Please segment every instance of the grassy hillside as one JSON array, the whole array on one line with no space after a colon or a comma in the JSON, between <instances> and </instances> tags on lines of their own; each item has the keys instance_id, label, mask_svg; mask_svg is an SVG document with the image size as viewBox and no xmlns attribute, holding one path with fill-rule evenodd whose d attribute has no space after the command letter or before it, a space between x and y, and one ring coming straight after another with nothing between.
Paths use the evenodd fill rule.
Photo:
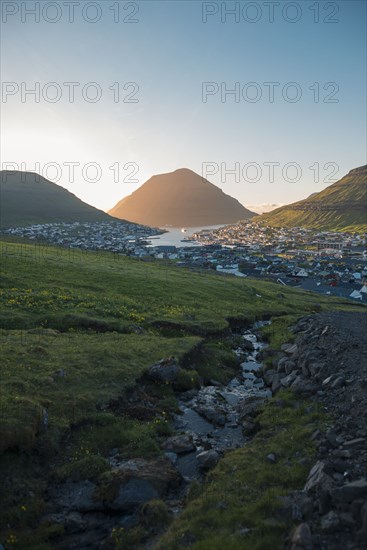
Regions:
<instances>
[{"instance_id":1,"label":"grassy hillside","mask_svg":"<svg viewBox=\"0 0 367 550\"><path fill-rule=\"evenodd\" d=\"M352 231L367 232L367 166L351 170L351 171L340 180L319 193L315 193L306 199L277 209L256 218L254 222L272 226L285 227L299 226L323 230Z\"/></svg>"},{"instance_id":2,"label":"grassy hillside","mask_svg":"<svg viewBox=\"0 0 367 550\"><path fill-rule=\"evenodd\" d=\"M81 221L79 222L110 221L114 219L104 212L87 204L62 187L34 173L26 172L20 172L0 171L0 228L35 224L39 223L68 222Z\"/></svg>"},{"instance_id":3,"label":"grassy hillside","mask_svg":"<svg viewBox=\"0 0 367 550\"><path fill-rule=\"evenodd\" d=\"M196 385L198 375L224 379L233 375L236 364L225 331L236 320L249 321L274 314L282 323L302 314L329 307L351 307L335 299L283 288L271 283L222 277L215 274L189 272L161 262L146 262L105 253L85 253L49 247L2 242L0 282L1 297L0 334L2 346L0 368L0 468L2 472L0 492L0 542L5 541L5 548L55 548L55 540L63 535L58 525L42 524L35 528L40 518L51 510L46 491L49 484L63 479L100 479L111 469L106 459L115 447L124 457L151 457L160 454L158 438L170 431L166 420L176 408L175 389L172 385L145 384L145 398L155 403L150 416L141 416L124 408L125 400L151 364L164 357L174 356L184 365L189 357L195 357L195 371L184 371L179 387L187 389Z\"/></svg>"}]
</instances>

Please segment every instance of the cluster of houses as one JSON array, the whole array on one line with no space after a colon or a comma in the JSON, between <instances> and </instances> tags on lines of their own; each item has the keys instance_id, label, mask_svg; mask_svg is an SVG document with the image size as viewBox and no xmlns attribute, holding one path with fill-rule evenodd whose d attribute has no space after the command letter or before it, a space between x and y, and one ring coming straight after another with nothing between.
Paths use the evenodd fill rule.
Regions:
<instances>
[{"instance_id":1,"label":"cluster of houses","mask_svg":"<svg viewBox=\"0 0 367 550\"><path fill-rule=\"evenodd\" d=\"M158 258L165 258L175 260L178 266L214 269L219 273L228 273L241 277L259 277L275 281L280 285L296 287L321 293L367 302L367 259L366 236L361 234L325 232L317 232L302 228L281 229L258 226L247 222L241 222L235 225L213 230L205 230L192 236L201 246L178 248L171 246L152 247L148 253Z\"/></svg>"},{"instance_id":2,"label":"cluster of houses","mask_svg":"<svg viewBox=\"0 0 367 550\"><path fill-rule=\"evenodd\" d=\"M89 250L106 250L143 259L155 258L172 260L176 266L214 270L221 274L230 274L240 277L260 277L275 281L280 285L297 287L329 295L334 295L367 302L367 262L366 235L347 233L317 232L301 228L284 229L264 227L245 222L212 230L204 230L187 239L182 246L159 245L155 246L149 238L163 232L156 229L136 224L113 222L39 224L25 227L7 229L4 233L38 241L45 241L59 246Z\"/></svg>"},{"instance_id":3,"label":"cluster of houses","mask_svg":"<svg viewBox=\"0 0 367 550\"><path fill-rule=\"evenodd\" d=\"M25 227L16 227L7 229L2 232L5 234L22 237L30 240L39 241L43 241L60 246L72 248L79 248L85 250L104 250L126 254L138 252L147 244L147 239L151 236L163 232L158 229L132 223L115 221L109 221L105 222L85 222L36 224Z\"/></svg>"},{"instance_id":4,"label":"cluster of houses","mask_svg":"<svg viewBox=\"0 0 367 550\"><path fill-rule=\"evenodd\" d=\"M173 246L158 246L145 253L157 257L175 260L177 266L192 267L215 270L219 273L227 273L242 277L259 277L275 281L281 285L301 288L325 294L351 298L359 301L367 302L367 252L356 252L341 258L326 255L318 256L303 255L300 250L295 254L283 253L279 255L260 250L255 253L249 251L245 251L243 246L232 246L228 248L224 245L205 245L201 247L193 247L177 248Z\"/></svg>"}]
</instances>

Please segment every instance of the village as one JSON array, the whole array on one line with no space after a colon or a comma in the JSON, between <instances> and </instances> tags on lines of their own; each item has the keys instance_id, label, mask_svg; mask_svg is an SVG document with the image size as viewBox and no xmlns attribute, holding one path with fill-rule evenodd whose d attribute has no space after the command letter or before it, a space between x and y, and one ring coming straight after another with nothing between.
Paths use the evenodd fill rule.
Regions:
<instances>
[{"instance_id":1,"label":"village","mask_svg":"<svg viewBox=\"0 0 367 550\"><path fill-rule=\"evenodd\" d=\"M79 222L67 223L63 222L57 223L37 224L24 227L15 227L2 230L2 234L20 237L37 242L45 242L60 246L85 250L103 250L125 254L133 254L141 250L144 244L147 244L147 239L152 236L164 232L159 229L133 223L114 221L109 221L105 222Z\"/></svg>"},{"instance_id":2,"label":"village","mask_svg":"<svg viewBox=\"0 0 367 550\"><path fill-rule=\"evenodd\" d=\"M33 226L12 228L3 231L5 234L24 238L37 242L44 242L72 249L78 248L84 250L105 250L146 260L153 258L170 260L178 267L187 267L193 269L209 269L221 274L242 277L259 277L275 281L281 286L289 286L324 294L342 297L367 303L367 262L366 235L353 233L319 232L302 228L272 228L249 222L241 222L214 230L206 229L182 239L182 246L164 245L155 244L152 237L165 231L137 224L112 222L38 224Z\"/></svg>"}]
</instances>

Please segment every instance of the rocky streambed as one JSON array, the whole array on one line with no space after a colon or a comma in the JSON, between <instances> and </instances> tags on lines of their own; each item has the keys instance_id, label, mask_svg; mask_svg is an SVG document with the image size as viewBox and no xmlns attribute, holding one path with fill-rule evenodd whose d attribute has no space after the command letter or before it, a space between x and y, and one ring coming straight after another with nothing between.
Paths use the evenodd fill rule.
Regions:
<instances>
[{"instance_id":1,"label":"rocky streambed","mask_svg":"<svg viewBox=\"0 0 367 550\"><path fill-rule=\"evenodd\" d=\"M272 395L272 391L265 387L265 383L259 372L262 366L258 359L259 353L266 345L259 340L258 333L259 329L270 321L259 321L250 329L242 333L243 345L234 350L240 362L240 371L226 386L214 381L198 390L191 390L182 394L179 399L179 406L181 414L177 415L173 423L175 431L183 433L167 440L164 444L166 457L173 463L185 480L189 482L202 477L204 472L214 466L225 451L242 446L248 437L251 428L245 418L247 403L258 404Z\"/></svg>"}]
</instances>

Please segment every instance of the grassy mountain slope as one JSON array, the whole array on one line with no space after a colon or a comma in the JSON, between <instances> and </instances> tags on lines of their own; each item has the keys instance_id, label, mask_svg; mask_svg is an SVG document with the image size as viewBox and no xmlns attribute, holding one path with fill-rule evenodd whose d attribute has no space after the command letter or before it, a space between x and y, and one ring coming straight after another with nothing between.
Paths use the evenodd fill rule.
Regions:
<instances>
[{"instance_id":1,"label":"grassy mountain slope","mask_svg":"<svg viewBox=\"0 0 367 550\"><path fill-rule=\"evenodd\" d=\"M192 227L230 223L234 223L242 219L248 219L256 215L249 211L235 199L226 194L219 188L192 171L187 169L180 169L173 172L153 176L131 195L123 199L108 212L114 216L135 222L153 226L171 225L177 227L183 226Z\"/></svg>"},{"instance_id":2,"label":"grassy mountain slope","mask_svg":"<svg viewBox=\"0 0 367 550\"><path fill-rule=\"evenodd\" d=\"M340 180L318 193L314 193L306 199L277 209L269 213L259 216L254 222L272 226L289 227L299 226L324 230L363 231L367 231L367 165L352 170Z\"/></svg>"},{"instance_id":3,"label":"grassy mountain slope","mask_svg":"<svg viewBox=\"0 0 367 550\"><path fill-rule=\"evenodd\" d=\"M62 187L32 172L0 171L0 228L41 223L64 222L84 222L105 221L112 220L108 214L87 204Z\"/></svg>"}]
</instances>

